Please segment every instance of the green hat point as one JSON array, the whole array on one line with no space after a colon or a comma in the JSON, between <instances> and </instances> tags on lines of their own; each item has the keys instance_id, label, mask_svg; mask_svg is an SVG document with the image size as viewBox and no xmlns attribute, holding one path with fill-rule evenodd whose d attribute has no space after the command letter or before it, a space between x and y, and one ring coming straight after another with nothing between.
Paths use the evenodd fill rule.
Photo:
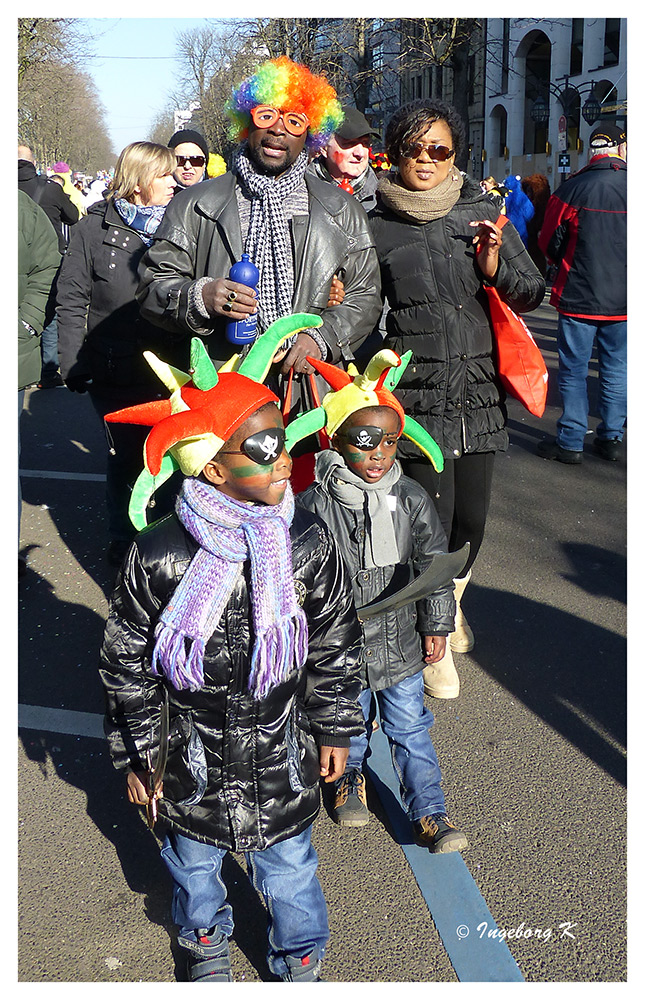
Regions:
<instances>
[{"instance_id":1,"label":"green hat point","mask_svg":"<svg viewBox=\"0 0 645 1000\"><path fill-rule=\"evenodd\" d=\"M291 451L295 444L309 436L319 432L325 427L327 417L324 408L321 406L311 410L307 411L288 424L285 430L286 432L285 447L287 451Z\"/></svg>"},{"instance_id":2,"label":"green hat point","mask_svg":"<svg viewBox=\"0 0 645 1000\"><path fill-rule=\"evenodd\" d=\"M219 380L217 370L209 356L203 341L199 338L193 338L191 342L190 359L190 363L192 375L192 380L195 387L200 390L206 391L213 388Z\"/></svg>"},{"instance_id":3,"label":"green hat point","mask_svg":"<svg viewBox=\"0 0 645 1000\"><path fill-rule=\"evenodd\" d=\"M237 369L238 373L261 383L265 379L277 349L283 341L303 330L322 326L323 322L321 317L314 314L301 313L279 318L270 325L263 335L257 338L251 347L247 355Z\"/></svg>"},{"instance_id":4,"label":"green hat point","mask_svg":"<svg viewBox=\"0 0 645 1000\"><path fill-rule=\"evenodd\" d=\"M129 517L135 528L139 531L147 526L147 510L155 490L165 482L180 467L170 453L166 453L162 461L159 475L153 476L145 467L134 484L129 504Z\"/></svg>"},{"instance_id":5,"label":"green hat point","mask_svg":"<svg viewBox=\"0 0 645 1000\"><path fill-rule=\"evenodd\" d=\"M384 388L393 391L398 385L412 357L412 352L410 349L400 357L401 364L397 367L392 367L388 373L384 381Z\"/></svg>"},{"instance_id":6,"label":"green hat point","mask_svg":"<svg viewBox=\"0 0 645 1000\"><path fill-rule=\"evenodd\" d=\"M429 459L435 469L438 473L442 472L444 467L444 461L442 452L435 440L413 417L406 416L402 432L404 436L414 443Z\"/></svg>"}]
</instances>

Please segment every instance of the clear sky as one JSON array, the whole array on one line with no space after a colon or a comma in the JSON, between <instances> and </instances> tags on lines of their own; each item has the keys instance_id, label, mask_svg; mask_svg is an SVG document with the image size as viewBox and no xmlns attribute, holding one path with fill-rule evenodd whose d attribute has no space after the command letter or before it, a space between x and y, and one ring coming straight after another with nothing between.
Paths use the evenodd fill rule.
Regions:
<instances>
[{"instance_id":1,"label":"clear sky","mask_svg":"<svg viewBox=\"0 0 645 1000\"><path fill-rule=\"evenodd\" d=\"M179 92L176 82L178 67L176 56L176 39L181 32L205 26L209 22L203 18L121 18L80 19L88 26L92 38L95 56L87 61L83 67L93 79L97 87L100 100L106 111L106 123L116 153L131 142L148 138L150 127L157 114L172 103L172 95Z\"/></svg>"}]
</instances>

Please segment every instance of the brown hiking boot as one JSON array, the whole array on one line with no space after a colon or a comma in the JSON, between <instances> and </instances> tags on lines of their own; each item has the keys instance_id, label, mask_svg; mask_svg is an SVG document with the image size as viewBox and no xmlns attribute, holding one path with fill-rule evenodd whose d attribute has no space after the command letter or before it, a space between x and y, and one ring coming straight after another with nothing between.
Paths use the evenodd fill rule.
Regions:
<instances>
[{"instance_id":1,"label":"brown hiking boot","mask_svg":"<svg viewBox=\"0 0 645 1000\"><path fill-rule=\"evenodd\" d=\"M433 853L446 853L464 850L468 845L467 838L451 822L445 814L438 813L424 817L413 823L417 843L421 846L427 847Z\"/></svg>"},{"instance_id":2,"label":"brown hiking boot","mask_svg":"<svg viewBox=\"0 0 645 1000\"><path fill-rule=\"evenodd\" d=\"M348 770L336 784L336 796L334 804L335 821L341 826L352 827L360 827L366 825L369 820L369 812L367 808L366 798L365 777L359 769L353 768Z\"/></svg>"}]
</instances>

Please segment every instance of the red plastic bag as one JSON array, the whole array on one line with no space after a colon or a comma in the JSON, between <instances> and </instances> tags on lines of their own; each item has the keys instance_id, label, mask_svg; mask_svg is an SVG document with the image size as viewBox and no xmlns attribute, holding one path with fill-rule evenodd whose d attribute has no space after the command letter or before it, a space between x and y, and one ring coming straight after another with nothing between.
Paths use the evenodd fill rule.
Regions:
<instances>
[{"instance_id":1,"label":"red plastic bag","mask_svg":"<svg viewBox=\"0 0 645 1000\"><path fill-rule=\"evenodd\" d=\"M528 411L538 417L542 416L545 410L548 384L548 373L544 360L538 347L526 324L501 298L496 289L490 286L483 286L488 297L493 335L496 345L496 366L499 377L507 392L522 403ZM496 222L502 227L508 220L506 216L500 216Z\"/></svg>"},{"instance_id":2,"label":"red plastic bag","mask_svg":"<svg viewBox=\"0 0 645 1000\"><path fill-rule=\"evenodd\" d=\"M496 348L496 367L501 381L508 393L522 403L528 411L538 417L542 416L545 410L548 384L548 374L544 360L538 347L523 319L515 313L500 297L496 289L485 285L485 290L488 296L492 327Z\"/></svg>"}]
</instances>

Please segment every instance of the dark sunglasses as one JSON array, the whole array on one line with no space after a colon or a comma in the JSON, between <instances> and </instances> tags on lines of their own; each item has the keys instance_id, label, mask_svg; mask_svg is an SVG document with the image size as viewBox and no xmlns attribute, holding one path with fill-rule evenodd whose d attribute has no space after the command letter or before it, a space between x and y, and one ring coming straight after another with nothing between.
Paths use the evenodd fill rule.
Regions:
<instances>
[{"instance_id":1,"label":"dark sunglasses","mask_svg":"<svg viewBox=\"0 0 645 1000\"><path fill-rule=\"evenodd\" d=\"M251 435L242 442L240 450L220 451L220 455L244 454L256 464L267 465L274 463L281 455L285 445L286 435L284 428L274 428L269 431L264 430Z\"/></svg>"},{"instance_id":2,"label":"dark sunglasses","mask_svg":"<svg viewBox=\"0 0 645 1000\"><path fill-rule=\"evenodd\" d=\"M379 445L384 437L391 438L396 436L391 432L385 431L383 428L371 425L357 426L351 428L340 436L344 437L350 445L360 450L371 451Z\"/></svg>"},{"instance_id":3,"label":"dark sunglasses","mask_svg":"<svg viewBox=\"0 0 645 1000\"><path fill-rule=\"evenodd\" d=\"M196 167L204 166L205 162L205 157L202 155L196 155L188 156L176 154L177 164L180 168L188 163Z\"/></svg>"},{"instance_id":4,"label":"dark sunglasses","mask_svg":"<svg viewBox=\"0 0 645 1000\"><path fill-rule=\"evenodd\" d=\"M431 160L441 162L445 161L454 154L454 149L450 149L446 146L442 145L426 144L419 142L411 143L411 144L402 150L402 156L407 159L417 159L421 154L425 150Z\"/></svg>"}]
</instances>

